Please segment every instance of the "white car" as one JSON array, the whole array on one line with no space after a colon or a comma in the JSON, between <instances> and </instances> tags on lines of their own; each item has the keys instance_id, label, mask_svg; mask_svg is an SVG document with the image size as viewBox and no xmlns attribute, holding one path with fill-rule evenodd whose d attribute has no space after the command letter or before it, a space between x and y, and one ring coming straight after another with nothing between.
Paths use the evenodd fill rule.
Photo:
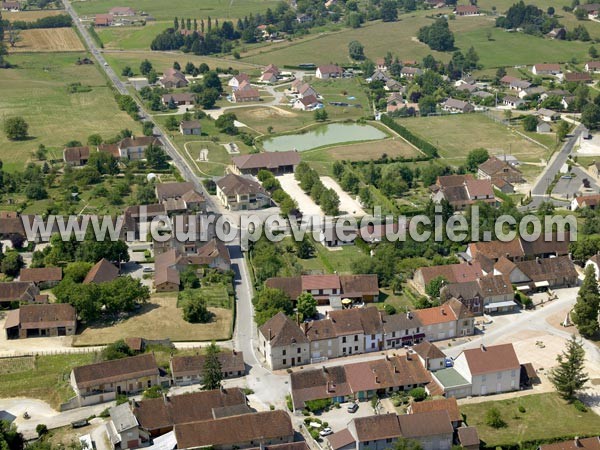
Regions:
<instances>
[{"instance_id":1,"label":"white car","mask_svg":"<svg viewBox=\"0 0 600 450\"><path fill-rule=\"evenodd\" d=\"M323 428L319 433L320 436L327 436L333 434L333 432L331 428L329 427L325 427L327 428Z\"/></svg>"}]
</instances>

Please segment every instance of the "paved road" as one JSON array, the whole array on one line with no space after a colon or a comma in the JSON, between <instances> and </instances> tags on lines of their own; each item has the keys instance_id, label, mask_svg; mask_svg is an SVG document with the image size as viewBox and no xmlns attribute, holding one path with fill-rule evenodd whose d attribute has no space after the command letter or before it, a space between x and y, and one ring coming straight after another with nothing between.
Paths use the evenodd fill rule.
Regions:
<instances>
[{"instance_id":1,"label":"paved road","mask_svg":"<svg viewBox=\"0 0 600 450\"><path fill-rule=\"evenodd\" d=\"M142 121L149 121L153 123L155 135L160 139L166 152L171 158L174 164L185 179L194 183L197 191L203 193L206 199L208 211L216 211L214 202L208 194L199 178L195 175L192 168L189 164L179 153L173 144L156 121L147 113L143 105L137 98L133 97L137 103L139 108L139 113ZM126 86L107 62L89 33L87 28L80 20L78 15L68 0L62 0L66 10L71 16L73 20L91 53L104 71L118 92L124 95L130 95Z\"/></svg>"},{"instance_id":2,"label":"paved road","mask_svg":"<svg viewBox=\"0 0 600 450\"><path fill-rule=\"evenodd\" d=\"M565 164L575 145L578 141L584 129L583 125L578 125L574 130L572 134L562 147L560 151L555 154L549 162L544 171L540 174L531 190L532 202L521 209L526 210L536 209L543 202L551 200L556 206L564 206L568 205L568 201L560 201L549 199L546 193L554 178L559 172L561 167Z\"/></svg>"}]
</instances>

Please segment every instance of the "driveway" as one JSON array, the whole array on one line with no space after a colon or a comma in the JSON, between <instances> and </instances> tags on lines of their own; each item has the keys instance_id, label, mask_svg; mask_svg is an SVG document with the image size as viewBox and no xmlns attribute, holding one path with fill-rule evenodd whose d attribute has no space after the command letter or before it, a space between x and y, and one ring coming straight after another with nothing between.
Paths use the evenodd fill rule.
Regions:
<instances>
[{"instance_id":1,"label":"driveway","mask_svg":"<svg viewBox=\"0 0 600 450\"><path fill-rule=\"evenodd\" d=\"M323 216L323 213L320 207L300 188L299 184L294 177L294 174L285 174L277 177L284 191L288 193L298 204L300 211L306 216Z\"/></svg>"},{"instance_id":2,"label":"driveway","mask_svg":"<svg viewBox=\"0 0 600 450\"><path fill-rule=\"evenodd\" d=\"M359 202L342 189L337 182L330 177L326 176L320 178L325 187L332 189L336 192L340 200L340 215L349 215L357 217L364 216L366 215Z\"/></svg>"}]
</instances>

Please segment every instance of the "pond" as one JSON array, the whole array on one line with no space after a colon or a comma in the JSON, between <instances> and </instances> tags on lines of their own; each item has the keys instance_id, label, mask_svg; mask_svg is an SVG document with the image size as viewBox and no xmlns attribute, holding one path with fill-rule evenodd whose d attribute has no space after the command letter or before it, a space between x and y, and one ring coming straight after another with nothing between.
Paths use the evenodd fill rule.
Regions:
<instances>
[{"instance_id":1,"label":"pond","mask_svg":"<svg viewBox=\"0 0 600 450\"><path fill-rule=\"evenodd\" d=\"M378 140L386 138L387 134L372 125L352 124L333 124L320 126L302 134L292 134L279 136L263 140L263 146L265 150L270 152L291 150L304 151L323 146L356 141L363 141Z\"/></svg>"}]
</instances>

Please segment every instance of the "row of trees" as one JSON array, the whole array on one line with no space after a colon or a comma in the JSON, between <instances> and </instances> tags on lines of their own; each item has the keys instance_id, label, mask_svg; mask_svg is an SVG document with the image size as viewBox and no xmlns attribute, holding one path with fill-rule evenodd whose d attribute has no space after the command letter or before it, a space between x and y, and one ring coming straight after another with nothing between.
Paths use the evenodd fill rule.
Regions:
<instances>
[{"instance_id":1,"label":"row of trees","mask_svg":"<svg viewBox=\"0 0 600 450\"><path fill-rule=\"evenodd\" d=\"M310 196L321 208L325 215L330 215L334 216L339 214L339 209L340 201L338 195L333 189L327 188L323 185L317 172L313 169L305 162L301 162L296 168L295 177L297 181L299 181L301 189L310 195Z\"/></svg>"}]
</instances>

